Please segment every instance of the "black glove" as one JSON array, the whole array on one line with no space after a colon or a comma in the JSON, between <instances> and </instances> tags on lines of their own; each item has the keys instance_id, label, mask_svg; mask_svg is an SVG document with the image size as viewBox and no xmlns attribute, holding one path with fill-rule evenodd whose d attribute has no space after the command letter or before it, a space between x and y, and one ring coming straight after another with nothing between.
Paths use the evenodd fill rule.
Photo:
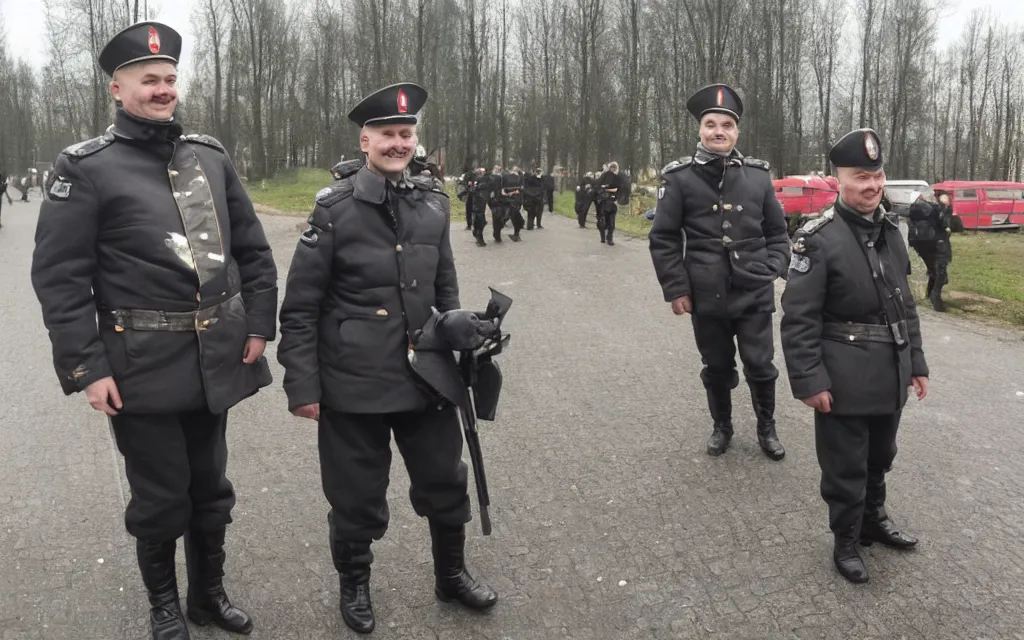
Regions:
<instances>
[{"instance_id":1,"label":"black glove","mask_svg":"<svg viewBox=\"0 0 1024 640\"><path fill-rule=\"evenodd\" d=\"M482 317L474 312L460 309L448 311L443 313L437 323L437 333L451 349L457 351L471 350L479 348L488 339L498 335L498 328L494 321Z\"/></svg>"}]
</instances>

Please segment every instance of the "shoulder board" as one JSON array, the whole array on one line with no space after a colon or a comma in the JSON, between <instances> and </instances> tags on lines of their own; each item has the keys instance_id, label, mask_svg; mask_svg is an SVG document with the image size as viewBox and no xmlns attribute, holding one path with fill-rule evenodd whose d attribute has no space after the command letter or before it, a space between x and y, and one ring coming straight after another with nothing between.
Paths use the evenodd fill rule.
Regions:
<instances>
[{"instance_id":1,"label":"shoulder board","mask_svg":"<svg viewBox=\"0 0 1024 640\"><path fill-rule=\"evenodd\" d=\"M691 165L693 160L689 155L678 160L675 160L666 165L662 170L663 175L685 168Z\"/></svg>"},{"instance_id":2,"label":"shoulder board","mask_svg":"<svg viewBox=\"0 0 1024 640\"><path fill-rule=\"evenodd\" d=\"M330 171L336 180L340 180L355 174L363 166L364 162L361 158L357 158L340 162L333 166Z\"/></svg>"},{"instance_id":3,"label":"shoulder board","mask_svg":"<svg viewBox=\"0 0 1024 640\"><path fill-rule=\"evenodd\" d=\"M181 140L187 142L201 144L218 150L226 153L226 151L222 144L214 137L204 134L190 134L181 136Z\"/></svg>"},{"instance_id":4,"label":"shoulder board","mask_svg":"<svg viewBox=\"0 0 1024 640\"><path fill-rule=\"evenodd\" d=\"M761 169L765 171L770 171L770 165L768 161L748 157L743 158L743 165Z\"/></svg>"},{"instance_id":5,"label":"shoulder board","mask_svg":"<svg viewBox=\"0 0 1024 640\"><path fill-rule=\"evenodd\" d=\"M333 225L330 214L325 208L315 208L311 215L307 219L308 224L321 232L328 232L333 230Z\"/></svg>"},{"instance_id":6,"label":"shoulder board","mask_svg":"<svg viewBox=\"0 0 1024 640\"><path fill-rule=\"evenodd\" d=\"M94 154L112 144L114 140L114 135L107 133L102 136L83 141L70 146L64 149L62 153L73 158L82 158Z\"/></svg>"},{"instance_id":7,"label":"shoulder board","mask_svg":"<svg viewBox=\"0 0 1024 640\"><path fill-rule=\"evenodd\" d=\"M316 204L322 207L327 208L342 200L353 193L353 186L350 180L345 179L330 187L325 187L318 192L315 197Z\"/></svg>"},{"instance_id":8,"label":"shoulder board","mask_svg":"<svg viewBox=\"0 0 1024 640\"><path fill-rule=\"evenodd\" d=\"M829 223L834 219L834 211L830 208L820 216L805 223L800 229L804 235L812 235Z\"/></svg>"},{"instance_id":9,"label":"shoulder board","mask_svg":"<svg viewBox=\"0 0 1024 640\"><path fill-rule=\"evenodd\" d=\"M440 180L431 175L420 175L416 176L411 176L407 179L415 188L435 192L443 195L447 198L447 195Z\"/></svg>"}]
</instances>

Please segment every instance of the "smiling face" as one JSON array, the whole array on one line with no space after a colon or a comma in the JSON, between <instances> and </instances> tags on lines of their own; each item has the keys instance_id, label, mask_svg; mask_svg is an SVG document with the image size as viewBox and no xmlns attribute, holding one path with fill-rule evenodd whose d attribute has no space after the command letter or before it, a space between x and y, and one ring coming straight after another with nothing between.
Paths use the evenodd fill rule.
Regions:
<instances>
[{"instance_id":1,"label":"smiling face","mask_svg":"<svg viewBox=\"0 0 1024 640\"><path fill-rule=\"evenodd\" d=\"M734 149L738 139L739 132L738 123L732 116L721 113L709 113L702 116L700 128L700 139L705 148L715 153L728 154Z\"/></svg>"},{"instance_id":2,"label":"smiling face","mask_svg":"<svg viewBox=\"0 0 1024 640\"><path fill-rule=\"evenodd\" d=\"M880 204L883 195L886 180L884 170L880 169L874 170L866 168L842 167L837 170L839 193L842 202L862 215L872 214Z\"/></svg>"},{"instance_id":3,"label":"smiling face","mask_svg":"<svg viewBox=\"0 0 1024 640\"><path fill-rule=\"evenodd\" d=\"M120 102L128 113L141 118L157 121L166 121L171 119L178 102L178 96L176 87L177 69L173 63L162 61L133 64L114 72L110 88L113 97Z\"/></svg>"},{"instance_id":4,"label":"smiling face","mask_svg":"<svg viewBox=\"0 0 1024 640\"><path fill-rule=\"evenodd\" d=\"M407 167L411 161L418 142L415 125L407 124L395 124L397 125L369 126L364 127L361 134L360 143L361 149L367 156L367 162L370 167L383 175L391 177L401 174Z\"/></svg>"}]
</instances>

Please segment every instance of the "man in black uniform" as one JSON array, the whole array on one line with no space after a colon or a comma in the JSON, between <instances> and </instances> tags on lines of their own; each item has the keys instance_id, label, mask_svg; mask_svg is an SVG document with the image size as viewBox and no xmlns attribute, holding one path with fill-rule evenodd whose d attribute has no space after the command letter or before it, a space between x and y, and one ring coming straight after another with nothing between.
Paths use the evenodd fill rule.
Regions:
<instances>
[{"instance_id":1,"label":"man in black uniform","mask_svg":"<svg viewBox=\"0 0 1024 640\"><path fill-rule=\"evenodd\" d=\"M553 214L553 200L556 187L554 176L549 173L543 176L544 200L549 212Z\"/></svg>"},{"instance_id":2,"label":"man in black uniform","mask_svg":"<svg viewBox=\"0 0 1024 640\"><path fill-rule=\"evenodd\" d=\"M935 202L933 193L921 196L910 206L909 217L908 242L925 263L928 277L926 293L936 311L945 312L945 306L941 297L942 288L948 283L948 265L952 259L950 238L952 222L952 212L947 194L940 195L940 202Z\"/></svg>"},{"instance_id":3,"label":"man in black uniform","mask_svg":"<svg viewBox=\"0 0 1024 640\"><path fill-rule=\"evenodd\" d=\"M511 221L513 228L513 233L510 237L515 243L521 240L520 232L524 226L525 221L522 214L523 198L523 174L518 166L513 166L511 171L501 176L502 184L501 195L504 202L504 220Z\"/></svg>"},{"instance_id":4,"label":"man in black uniform","mask_svg":"<svg viewBox=\"0 0 1024 640\"><path fill-rule=\"evenodd\" d=\"M594 177L592 173L586 172L579 181L575 189L575 198L574 207L580 228L585 228L590 206L593 201L594 186L593 181Z\"/></svg>"},{"instance_id":5,"label":"man in black uniform","mask_svg":"<svg viewBox=\"0 0 1024 640\"><path fill-rule=\"evenodd\" d=\"M605 243L609 246L614 246L613 236L616 222L618 193L621 186L621 179L619 175L619 167L617 162L610 162L605 171L595 183L594 194L596 205L597 227L600 234L601 243Z\"/></svg>"},{"instance_id":6,"label":"man in black uniform","mask_svg":"<svg viewBox=\"0 0 1024 640\"><path fill-rule=\"evenodd\" d=\"M502 243L501 232L508 219L508 210L507 199L502 194L502 187L504 181L502 167L495 164L490 173L486 177L488 193L488 206L491 210L493 238L496 243Z\"/></svg>"},{"instance_id":7,"label":"man in black uniform","mask_svg":"<svg viewBox=\"0 0 1024 640\"><path fill-rule=\"evenodd\" d=\"M391 457L390 442L392 430L411 478L410 497L416 513L428 519L433 545L437 598L456 601L475 610L493 607L498 595L466 572L464 556L465 524L470 518L466 466L460 461L463 441L455 408L437 397L410 368L410 350L418 331L432 315L432 306L442 313L459 307L457 276L449 236L449 199L433 180L406 172L416 140L416 116L428 97L425 89L407 82L384 88L363 99L348 115L361 129L361 148L368 162L359 171L321 192L294 255L281 312L281 342L277 357L285 369L284 386L293 415L317 420L323 489L331 508L328 519L332 557L340 578L340 607L344 622L356 632L369 633L375 625L369 588L372 540L382 539L390 517L386 500Z\"/></svg>"},{"instance_id":8,"label":"man in black uniform","mask_svg":"<svg viewBox=\"0 0 1024 640\"><path fill-rule=\"evenodd\" d=\"M537 167L532 175L525 176L523 188L523 203L527 213L526 230L533 230L535 224L538 229L543 229L541 222L544 204L545 189L544 185L542 169Z\"/></svg>"},{"instance_id":9,"label":"man in black uniform","mask_svg":"<svg viewBox=\"0 0 1024 640\"><path fill-rule=\"evenodd\" d=\"M718 456L728 448L733 434L731 392L739 383L735 367L736 341L753 402L759 446L773 461L783 459L785 452L777 436L774 417L777 370L772 362L774 354L772 316L775 309L773 284L789 264L789 241L784 213L775 196L767 162L743 157L735 148L743 105L738 95L727 85L705 86L690 98L686 107L700 123L700 143L694 156L665 166L652 230L649 235L651 254L665 300L671 302L675 315L691 313L695 338L704 366L701 373L714 426L706 448L709 455Z\"/></svg>"},{"instance_id":10,"label":"man in black uniform","mask_svg":"<svg viewBox=\"0 0 1024 640\"><path fill-rule=\"evenodd\" d=\"M880 202L885 183L881 143L876 133L868 128L847 133L829 152L830 162L838 168L839 196L833 208L795 233L788 283L783 296L782 343L793 395L814 409L817 456L821 470L821 494L828 506L830 525L835 537L833 560L839 572L851 582L865 582L869 576L856 545L859 538L865 545L875 541L898 548L911 548L918 540L899 531L885 511L885 476L895 458L897 429L911 384L921 400L927 395L928 377L917 311L908 283L910 260L898 227L884 215Z\"/></svg>"},{"instance_id":11,"label":"man in black uniform","mask_svg":"<svg viewBox=\"0 0 1024 640\"><path fill-rule=\"evenodd\" d=\"M475 176L472 166L467 162L464 172L457 182L456 187L456 195L461 201L465 203L466 221L466 230L473 230L472 203L472 193L471 186Z\"/></svg>"},{"instance_id":12,"label":"man in black uniform","mask_svg":"<svg viewBox=\"0 0 1024 640\"><path fill-rule=\"evenodd\" d=\"M483 167L478 167L468 183L469 195L467 199L467 217L471 220L473 231L477 246L487 246L483 236L486 225L486 211L490 190L490 183Z\"/></svg>"},{"instance_id":13,"label":"man in black uniform","mask_svg":"<svg viewBox=\"0 0 1024 640\"><path fill-rule=\"evenodd\" d=\"M9 205L13 206L13 201L7 191L8 187L8 176L0 169L0 213L2 213L2 201L3 197L7 198ZM0 227L2 227L2 223L0 223Z\"/></svg>"},{"instance_id":14,"label":"man in black uniform","mask_svg":"<svg viewBox=\"0 0 1024 640\"><path fill-rule=\"evenodd\" d=\"M182 126L175 120L177 63L182 38L160 22L140 22L116 34L99 55L99 66L113 78L110 86L117 106L115 121L104 136L68 147L57 157L38 220L31 276L53 347L54 365L65 395L84 391L92 407L107 414L125 465L132 496L125 514L126 531L137 539L138 561L150 601L153 639L182 640L190 637L179 607L175 567L176 539L184 534L188 582L188 617L198 624L214 623L230 631L250 633L251 617L230 604L222 586L225 532L236 497L225 473L227 458L225 435L228 409L272 382L263 350L276 333L277 272L263 228L223 146L205 135L182 135Z\"/></svg>"}]
</instances>

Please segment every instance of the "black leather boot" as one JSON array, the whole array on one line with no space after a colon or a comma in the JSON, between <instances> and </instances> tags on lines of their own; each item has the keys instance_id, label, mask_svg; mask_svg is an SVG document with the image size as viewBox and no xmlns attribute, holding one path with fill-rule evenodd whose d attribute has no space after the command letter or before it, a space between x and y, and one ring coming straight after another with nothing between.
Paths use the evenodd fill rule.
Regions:
<instances>
[{"instance_id":1,"label":"black leather boot","mask_svg":"<svg viewBox=\"0 0 1024 640\"><path fill-rule=\"evenodd\" d=\"M929 296L932 306L934 310L941 313L946 311L946 307L941 297L942 289L944 285L936 283Z\"/></svg>"},{"instance_id":2,"label":"black leather boot","mask_svg":"<svg viewBox=\"0 0 1024 640\"><path fill-rule=\"evenodd\" d=\"M515 242L520 242L521 238L519 230L515 230L513 234L509 237Z\"/></svg>"},{"instance_id":3,"label":"black leather boot","mask_svg":"<svg viewBox=\"0 0 1024 640\"><path fill-rule=\"evenodd\" d=\"M731 391L728 387L706 386L709 410L713 420L713 432L707 442L706 449L708 456L718 456L724 453L729 447L733 433L733 427L731 421Z\"/></svg>"},{"instance_id":4,"label":"black leather boot","mask_svg":"<svg viewBox=\"0 0 1024 640\"><path fill-rule=\"evenodd\" d=\"M934 288L935 282L935 276L929 276L927 281L926 290L926 297L930 298L932 292Z\"/></svg>"},{"instance_id":5,"label":"black leather boot","mask_svg":"<svg viewBox=\"0 0 1024 640\"><path fill-rule=\"evenodd\" d=\"M180 608L175 569L176 541L156 542L137 540L136 545L138 563L151 607L150 615L153 640L190 640L188 629Z\"/></svg>"},{"instance_id":6,"label":"black leather boot","mask_svg":"<svg viewBox=\"0 0 1024 640\"><path fill-rule=\"evenodd\" d=\"M783 459L785 455L785 450L776 433L776 426L774 418L776 381L765 381L763 382L750 382L749 384L754 412L757 420L757 434L760 447L769 458L776 461Z\"/></svg>"},{"instance_id":7,"label":"black leather boot","mask_svg":"<svg viewBox=\"0 0 1024 640\"><path fill-rule=\"evenodd\" d=\"M435 574L435 593L438 599L444 602L456 601L471 609L481 611L493 607L498 599L497 593L486 584L474 579L466 569L464 556L465 538L465 525L451 526L430 520L430 528Z\"/></svg>"},{"instance_id":8,"label":"black leather boot","mask_svg":"<svg viewBox=\"0 0 1024 640\"><path fill-rule=\"evenodd\" d=\"M606 234L607 241L607 245L612 246L614 246L613 235L614 231L612 230L608 230Z\"/></svg>"},{"instance_id":9,"label":"black leather boot","mask_svg":"<svg viewBox=\"0 0 1024 640\"><path fill-rule=\"evenodd\" d=\"M337 539L332 536L331 541L332 558L339 575L340 597L340 610L345 624L355 632L367 634L375 629L375 620L370 593L369 583L373 556L370 549L371 541L346 541Z\"/></svg>"},{"instance_id":10,"label":"black leather boot","mask_svg":"<svg viewBox=\"0 0 1024 640\"><path fill-rule=\"evenodd\" d=\"M869 475L865 503L865 509L860 537L861 543L865 546L870 546L874 541L893 548L902 549L911 549L918 543L917 539L898 530L896 526L887 514L884 505L886 497L886 489L884 481L884 474L880 479L876 476Z\"/></svg>"},{"instance_id":11,"label":"black leather boot","mask_svg":"<svg viewBox=\"0 0 1024 640\"><path fill-rule=\"evenodd\" d=\"M232 605L225 592L223 584L224 566L226 555L224 551L225 528L212 532L189 530L185 536L185 548L189 585L187 600L188 618L198 625L204 626L212 623L225 630L236 633L249 634L253 628L252 619L246 612Z\"/></svg>"},{"instance_id":12,"label":"black leather boot","mask_svg":"<svg viewBox=\"0 0 1024 640\"><path fill-rule=\"evenodd\" d=\"M868 572L856 545L856 539L852 533L843 533L835 535L835 543L833 555L834 563L840 574L849 581L855 583L863 583L868 581Z\"/></svg>"}]
</instances>

